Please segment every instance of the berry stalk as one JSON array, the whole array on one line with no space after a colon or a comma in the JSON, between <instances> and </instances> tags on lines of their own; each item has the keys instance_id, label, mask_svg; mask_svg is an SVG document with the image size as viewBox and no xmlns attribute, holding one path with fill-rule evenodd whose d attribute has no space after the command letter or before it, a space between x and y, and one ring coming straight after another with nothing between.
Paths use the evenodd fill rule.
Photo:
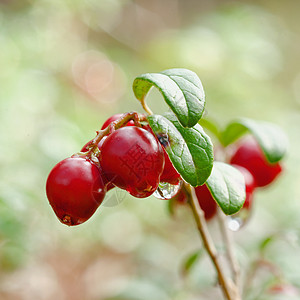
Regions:
<instances>
[{"instance_id":1,"label":"berry stalk","mask_svg":"<svg viewBox=\"0 0 300 300\"><path fill-rule=\"evenodd\" d=\"M90 157L93 153L97 153L98 151L98 144L101 140L103 137L108 135L114 131L126 125L129 121L133 120L135 125L135 126L140 127L142 127L141 126L140 122L145 120L145 116L137 113L138 112L131 112L123 114L118 120L114 121L108 126L105 129L97 131L97 134L90 144L89 147L88 153L85 153L85 155Z\"/></svg>"},{"instance_id":2,"label":"berry stalk","mask_svg":"<svg viewBox=\"0 0 300 300\"><path fill-rule=\"evenodd\" d=\"M153 113L149 106L147 105L145 100L146 96L143 96L141 100L141 104L144 110L150 115L154 114Z\"/></svg>"},{"instance_id":3,"label":"berry stalk","mask_svg":"<svg viewBox=\"0 0 300 300\"><path fill-rule=\"evenodd\" d=\"M233 279L237 289L240 289L240 284L241 279L240 276L240 268L235 256L234 249L234 245L232 236L228 229L228 224L227 226L226 218L221 209L218 209L218 218L221 234L224 241L224 243L226 247L227 256L233 275Z\"/></svg>"},{"instance_id":4,"label":"berry stalk","mask_svg":"<svg viewBox=\"0 0 300 300\"><path fill-rule=\"evenodd\" d=\"M211 236L208 230L206 221L204 215L204 213L200 207L193 187L186 183L184 183L184 189L188 199L188 203L190 204L197 226L199 232L201 236L204 246L208 253L210 257L217 272L220 285L222 289L225 299L230 300L239 300L241 299L238 293L236 286L230 281L228 279L224 273L224 269L222 267L219 259L219 255L214 244Z\"/></svg>"}]
</instances>

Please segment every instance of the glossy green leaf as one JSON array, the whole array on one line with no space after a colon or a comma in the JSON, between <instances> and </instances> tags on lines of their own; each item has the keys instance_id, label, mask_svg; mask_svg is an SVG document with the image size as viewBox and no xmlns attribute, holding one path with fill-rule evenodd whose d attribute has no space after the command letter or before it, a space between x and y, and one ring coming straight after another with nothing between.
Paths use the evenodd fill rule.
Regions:
<instances>
[{"instance_id":1,"label":"glossy green leaf","mask_svg":"<svg viewBox=\"0 0 300 300\"><path fill-rule=\"evenodd\" d=\"M241 118L229 124L222 134L222 143L226 146L234 142L243 135L247 133L252 133L261 147L266 156L267 160L272 163L278 162L286 154L288 142L287 138L285 134L280 127L275 124L263 121L259 121L243 118Z\"/></svg>"},{"instance_id":2,"label":"glossy green leaf","mask_svg":"<svg viewBox=\"0 0 300 300\"><path fill-rule=\"evenodd\" d=\"M213 197L216 201L222 210L226 215L230 215L235 213L239 211L242 207L244 203L246 195L245 190L245 182L243 174L238 170L232 166L228 164L221 162L214 162L212 173L206 182L206 184L210 191Z\"/></svg>"},{"instance_id":3,"label":"glossy green leaf","mask_svg":"<svg viewBox=\"0 0 300 300\"><path fill-rule=\"evenodd\" d=\"M211 172L213 164L213 145L208 135L203 131L202 127L198 124L191 128L182 127L173 113L167 113L163 116L159 115L152 115L148 117L149 123L154 132L167 152L175 168L181 175L184 180L194 186L202 185L208 178Z\"/></svg>"},{"instance_id":4,"label":"glossy green leaf","mask_svg":"<svg viewBox=\"0 0 300 300\"><path fill-rule=\"evenodd\" d=\"M155 86L162 94L167 104L175 114L183 127L192 127L197 123L203 114L205 103L205 95L201 81L195 73L186 69L170 69L159 73L151 73L143 74L136 78L133 83L133 90L135 95L138 100L143 101L152 86Z\"/></svg>"}]
</instances>

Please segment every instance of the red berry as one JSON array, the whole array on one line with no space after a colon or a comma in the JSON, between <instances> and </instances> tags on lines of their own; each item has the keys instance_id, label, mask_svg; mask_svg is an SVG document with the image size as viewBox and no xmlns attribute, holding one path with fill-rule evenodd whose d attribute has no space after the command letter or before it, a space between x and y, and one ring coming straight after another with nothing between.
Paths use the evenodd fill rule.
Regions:
<instances>
[{"instance_id":1,"label":"red berry","mask_svg":"<svg viewBox=\"0 0 300 300\"><path fill-rule=\"evenodd\" d=\"M101 130L105 129L106 127L110 125L110 123L111 123L119 119L124 115L122 114L116 114L112 116L106 120L103 124L101 128ZM134 126L134 121L132 120L130 120L127 124L126 126Z\"/></svg>"},{"instance_id":2,"label":"red berry","mask_svg":"<svg viewBox=\"0 0 300 300\"><path fill-rule=\"evenodd\" d=\"M162 147L152 134L141 128L133 126L127 126L119 129L110 134L104 142L101 149L101 154L100 163L107 179L120 188L127 190L132 195L139 198L148 197L157 189L164 166L164 157Z\"/></svg>"},{"instance_id":3,"label":"red berry","mask_svg":"<svg viewBox=\"0 0 300 300\"><path fill-rule=\"evenodd\" d=\"M46 185L46 191L49 202L60 221L69 226L81 224L90 218L103 200L105 195L105 189L100 170L96 165L86 158L72 157L59 162L51 171L48 177Z\"/></svg>"},{"instance_id":4,"label":"red berry","mask_svg":"<svg viewBox=\"0 0 300 300\"><path fill-rule=\"evenodd\" d=\"M179 180L181 180L181 176L180 175L176 170L173 165L163 145L162 144L162 148L164 152L164 156L165 162L163 173L161 175L160 181L163 182L169 183L175 185L179 183ZM144 126L143 124L143 128L151 133L158 141L160 143L159 139L154 133L149 124L145 124Z\"/></svg>"},{"instance_id":5,"label":"red berry","mask_svg":"<svg viewBox=\"0 0 300 300\"><path fill-rule=\"evenodd\" d=\"M243 142L237 149L233 155L230 161L231 164L236 164L246 168L251 172L256 182L256 186L261 187L266 186L272 182L273 182L276 177L281 173L282 169L281 164L277 163L272 164L268 162L265 156L257 142L253 139L248 139Z\"/></svg>"},{"instance_id":6,"label":"red berry","mask_svg":"<svg viewBox=\"0 0 300 300\"><path fill-rule=\"evenodd\" d=\"M231 165L234 167L238 169L243 175L245 180L246 194L246 198L244 203L243 208L250 209L252 203L253 197L253 192L255 188L255 181L251 173L245 168L241 166L237 165Z\"/></svg>"},{"instance_id":7,"label":"red berry","mask_svg":"<svg viewBox=\"0 0 300 300\"><path fill-rule=\"evenodd\" d=\"M201 208L204 212L205 219L208 220L209 220L215 216L217 211L217 204L213 197L212 196L210 191L206 185L205 183L204 185L196 187L195 189L196 195L198 199L199 204Z\"/></svg>"},{"instance_id":8,"label":"red berry","mask_svg":"<svg viewBox=\"0 0 300 300\"><path fill-rule=\"evenodd\" d=\"M165 147L162 147L164 152L165 163L162 175L161 174L160 181L162 182L166 182L175 185L179 183L179 181L181 178L180 174L177 172L172 163L167 153L164 148Z\"/></svg>"}]
</instances>

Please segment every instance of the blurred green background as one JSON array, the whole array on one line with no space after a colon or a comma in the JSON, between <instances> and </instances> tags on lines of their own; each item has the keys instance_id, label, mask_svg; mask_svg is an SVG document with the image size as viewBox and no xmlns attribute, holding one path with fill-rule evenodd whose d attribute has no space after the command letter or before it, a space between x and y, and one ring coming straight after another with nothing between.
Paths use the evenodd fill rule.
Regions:
<instances>
[{"instance_id":1,"label":"blurred green background","mask_svg":"<svg viewBox=\"0 0 300 300\"><path fill-rule=\"evenodd\" d=\"M268 288L275 281L274 272L295 287L300 288L300 188L300 141L299 137L300 121L300 2L267 0L255 1L198 1L168 0L164 1L102 0L0 0L0 173L0 299L31 299L146 300L151 299L166 300L222 299L216 284L215 272L207 258L203 256L186 276L182 276L182 264L187 257L201 246L189 208L179 206L173 219L169 216L166 202L153 198L135 199L120 191L111 191L110 198L121 204L101 206L89 221L75 228L64 226L55 217L45 195L45 184L48 173L57 162L79 151L106 119L112 114L135 110L142 110L131 89L133 79L141 73L155 72L174 67L188 68L196 72L202 81L207 98L206 115L224 127L233 118L242 116L270 121L282 126L290 140L289 153L285 160L285 172L272 187L256 192L255 207L249 224L233 235L237 243L236 251L244 273L248 273L254 261L266 259L272 264L271 269L264 266L256 271L256 278L244 299L285 299L268 292ZM148 100L154 112L159 112L165 107L159 92L153 91ZM216 221L209 224L221 253L222 247Z\"/></svg>"}]
</instances>

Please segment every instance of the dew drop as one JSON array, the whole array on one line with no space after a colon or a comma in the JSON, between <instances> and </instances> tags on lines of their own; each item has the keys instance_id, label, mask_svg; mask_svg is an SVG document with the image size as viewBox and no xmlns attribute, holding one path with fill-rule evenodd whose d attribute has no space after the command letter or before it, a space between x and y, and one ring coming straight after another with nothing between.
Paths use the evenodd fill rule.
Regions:
<instances>
[{"instance_id":1,"label":"dew drop","mask_svg":"<svg viewBox=\"0 0 300 300\"><path fill-rule=\"evenodd\" d=\"M251 215L251 210L250 210L246 208L242 208L239 212L235 214L228 217L228 227L230 230L235 232L241 229L248 221Z\"/></svg>"},{"instance_id":2,"label":"dew drop","mask_svg":"<svg viewBox=\"0 0 300 300\"><path fill-rule=\"evenodd\" d=\"M161 182L160 182L158 187L156 191L153 194L156 198L166 200L168 200L174 197L178 192L181 186L182 182L180 180L179 183L175 185L169 183Z\"/></svg>"}]
</instances>

